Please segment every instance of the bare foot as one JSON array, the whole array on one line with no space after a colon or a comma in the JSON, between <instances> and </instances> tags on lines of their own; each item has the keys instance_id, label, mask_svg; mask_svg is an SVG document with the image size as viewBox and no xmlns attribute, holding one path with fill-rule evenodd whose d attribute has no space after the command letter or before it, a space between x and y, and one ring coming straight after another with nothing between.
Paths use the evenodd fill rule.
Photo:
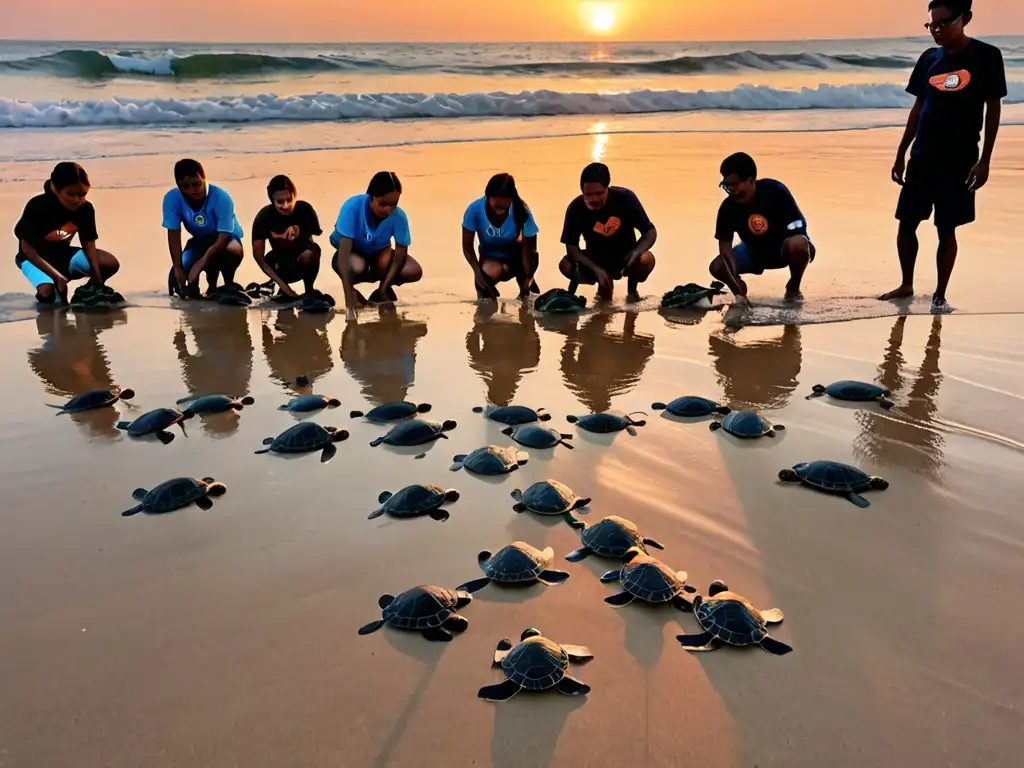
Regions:
<instances>
[{"instance_id":1,"label":"bare foot","mask_svg":"<svg viewBox=\"0 0 1024 768\"><path fill-rule=\"evenodd\" d=\"M803 303L804 298L801 292L798 290L787 289L787 290L784 296L784 303Z\"/></svg>"},{"instance_id":2,"label":"bare foot","mask_svg":"<svg viewBox=\"0 0 1024 768\"><path fill-rule=\"evenodd\" d=\"M611 302L613 298L613 294L610 292L605 293L605 292L599 290L596 297L598 301L605 302Z\"/></svg>"},{"instance_id":3,"label":"bare foot","mask_svg":"<svg viewBox=\"0 0 1024 768\"><path fill-rule=\"evenodd\" d=\"M901 286L878 297L879 300L883 301L907 298L913 297L914 293L913 286L900 285Z\"/></svg>"},{"instance_id":4,"label":"bare foot","mask_svg":"<svg viewBox=\"0 0 1024 768\"><path fill-rule=\"evenodd\" d=\"M641 299L639 293L635 291L627 293L626 300L627 303L638 303Z\"/></svg>"},{"instance_id":5,"label":"bare foot","mask_svg":"<svg viewBox=\"0 0 1024 768\"><path fill-rule=\"evenodd\" d=\"M750 307L751 303L746 296L735 296L734 299L733 306L739 309L745 309Z\"/></svg>"}]
</instances>

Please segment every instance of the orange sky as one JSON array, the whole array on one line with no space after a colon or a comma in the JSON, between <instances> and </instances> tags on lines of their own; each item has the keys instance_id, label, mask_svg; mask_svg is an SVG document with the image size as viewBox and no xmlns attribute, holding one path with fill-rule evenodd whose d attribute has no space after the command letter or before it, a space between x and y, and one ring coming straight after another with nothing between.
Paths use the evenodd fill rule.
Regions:
<instances>
[{"instance_id":1,"label":"orange sky","mask_svg":"<svg viewBox=\"0 0 1024 768\"><path fill-rule=\"evenodd\" d=\"M792 39L834 37L899 37L920 35L927 15L927 0L862 0L843 4L824 0L622 0L601 5L618 5L618 22L612 33L598 36L580 20L580 6L591 0L511 0L505 3L482 0L171 0L161 3L136 0L1 0L4 6L4 23L0 33L4 38L39 39L202 41L476 41L617 39L682 41ZM1024 2L1020 0L976 0L975 34L1024 33Z\"/></svg>"}]
</instances>

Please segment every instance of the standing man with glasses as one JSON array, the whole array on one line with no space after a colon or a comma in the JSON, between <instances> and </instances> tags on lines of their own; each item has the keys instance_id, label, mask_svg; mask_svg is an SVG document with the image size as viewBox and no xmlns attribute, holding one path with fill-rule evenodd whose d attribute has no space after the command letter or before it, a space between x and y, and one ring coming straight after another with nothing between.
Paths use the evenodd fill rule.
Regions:
<instances>
[{"instance_id":1,"label":"standing man with glasses","mask_svg":"<svg viewBox=\"0 0 1024 768\"><path fill-rule=\"evenodd\" d=\"M782 183L773 179L758 179L756 162L746 153L737 153L725 159L720 169L723 180L720 185L727 195L719 209L715 236L719 243L719 254L709 266L711 274L730 288L735 295L737 306L748 306L746 283L739 276L745 274L759 275L768 270L788 268L791 276L786 288L785 301L802 301L801 282L808 264L814 260L816 251L808 236L806 221L789 189ZM741 242L733 246L734 235L738 235Z\"/></svg>"},{"instance_id":2,"label":"standing man with glasses","mask_svg":"<svg viewBox=\"0 0 1024 768\"><path fill-rule=\"evenodd\" d=\"M938 46L923 53L911 76L907 91L916 97L892 171L892 180L902 187L896 212L899 225L897 244L902 274L901 286L879 297L882 301L914 296L914 270L919 248L917 228L933 214L938 235L937 284L932 300L932 312L950 311L945 295L958 252L956 228L975 221L975 192L987 183L1001 115L1001 99L1008 95L1005 72L1000 49L967 36L964 28L972 21L972 0L932 0L929 5L931 20L925 25ZM978 147L984 123L984 143L979 157ZM909 166L905 162L906 151L912 146Z\"/></svg>"}]
</instances>

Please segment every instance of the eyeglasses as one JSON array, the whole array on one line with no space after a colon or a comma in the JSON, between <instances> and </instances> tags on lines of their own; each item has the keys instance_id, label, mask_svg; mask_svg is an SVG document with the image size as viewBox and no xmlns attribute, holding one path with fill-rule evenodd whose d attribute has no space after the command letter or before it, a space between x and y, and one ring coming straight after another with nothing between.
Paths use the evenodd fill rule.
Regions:
<instances>
[{"instance_id":1,"label":"eyeglasses","mask_svg":"<svg viewBox=\"0 0 1024 768\"><path fill-rule=\"evenodd\" d=\"M731 187L727 182L723 180L719 185L719 186L727 195L731 196L735 196L738 192L738 188Z\"/></svg>"},{"instance_id":2,"label":"eyeglasses","mask_svg":"<svg viewBox=\"0 0 1024 768\"><path fill-rule=\"evenodd\" d=\"M961 14L953 18L926 22L923 27L930 32L934 32L948 29L958 22L962 18L963 14Z\"/></svg>"}]
</instances>

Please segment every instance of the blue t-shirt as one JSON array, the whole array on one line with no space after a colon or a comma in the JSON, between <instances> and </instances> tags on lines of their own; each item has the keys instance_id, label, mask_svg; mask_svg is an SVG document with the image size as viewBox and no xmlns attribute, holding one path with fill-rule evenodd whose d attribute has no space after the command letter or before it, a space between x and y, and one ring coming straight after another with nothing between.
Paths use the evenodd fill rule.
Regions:
<instances>
[{"instance_id":1,"label":"blue t-shirt","mask_svg":"<svg viewBox=\"0 0 1024 768\"><path fill-rule=\"evenodd\" d=\"M514 203L510 207L505 219L500 227L495 226L487 216L487 198L483 197L470 204L465 213L463 224L464 229L476 233L479 239L481 255L498 259L508 257L509 247L519 241L514 215L515 209ZM540 232L533 216L532 211L528 211L528 217L522 232L523 238L534 237Z\"/></svg>"},{"instance_id":2,"label":"blue t-shirt","mask_svg":"<svg viewBox=\"0 0 1024 768\"><path fill-rule=\"evenodd\" d=\"M346 201L341 208L330 241L333 247L337 248L342 237L353 240L353 251L359 255L372 256L392 246L392 239L395 246L411 246L411 235L407 216L401 208L396 208L389 217L377 223L370 210L370 194L362 194L353 197Z\"/></svg>"},{"instance_id":3,"label":"blue t-shirt","mask_svg":"<svg viewBox=\"0 0 1024 768\"><path fill-rule=\"evenodd\" d=\"M190 236L197 237L226 233L239 240L243 238L243 231L236 216L233 202L229 194L218 186L209 185L206 197L199 211L193 209L177 187L168 191L163 200L163 228L177 232L183 226Z\"/></svg>"}]
</instances>

